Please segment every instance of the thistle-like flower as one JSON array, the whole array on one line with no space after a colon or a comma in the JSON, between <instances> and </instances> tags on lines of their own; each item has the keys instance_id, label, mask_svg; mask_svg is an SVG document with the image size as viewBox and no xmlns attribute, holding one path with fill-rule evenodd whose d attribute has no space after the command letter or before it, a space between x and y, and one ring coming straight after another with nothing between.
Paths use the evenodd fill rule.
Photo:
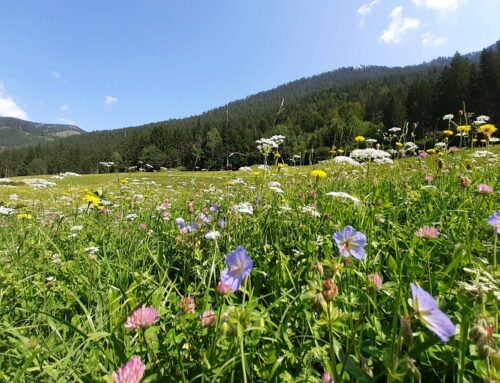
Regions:
<instances>
[{"instance_id":1,"label":"thistle-like flower","mask_svg":"<svg viewBox=\"0 0 500 383\"><path fill-rule=\"evenodd\" d=\"M145 328L157 322L159 319L160 314L155 308L151 307L147 307L144 305L140 308L135 310L127 319L125 326L128 329L132 329Z\"/></svg>"},{"instance_id":2,"label":"thistle-like flower","mask_svg":"<svg viewBox=\"0 0 500 383\"><path fill-rule=\"evenodd\" d=\"M418 237L426 239L433 239L438 238L441 233L434 227L425 225L416 231L415 235Z\"/></svg>"},{"instance_id":3,"label":"thistle-like flower","mask_svg":"<svg viewBox=\"0 0 500 383\"><path fill-rule=\"evenodd\" d=\"M144 375L145 367L141 360L140 356L135 356L129 360L126 364L118 368L118 370L112 374L114 379L115 383L139 383Z\"/></svg>"}]
</instances>

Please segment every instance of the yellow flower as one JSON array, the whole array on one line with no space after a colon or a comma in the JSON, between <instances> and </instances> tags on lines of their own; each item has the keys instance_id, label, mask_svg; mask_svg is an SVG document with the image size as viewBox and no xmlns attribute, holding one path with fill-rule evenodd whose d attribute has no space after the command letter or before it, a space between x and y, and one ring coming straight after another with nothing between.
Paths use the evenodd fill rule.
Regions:
<instances>
[{"instance_id":1,"label":"yellow flower","mask_svg":"<svg viewBox=\"0 0 500 383\"><path fill-rule=\"evenodd\" d=\"M454 134L453 131L449 130L445 130L441 133L443 133L443 135L448 136L450 136Z\"/></svg>"},{"instance_id":2,"label":"yellow flower","mask_svg":"<svg viewBox=\"0 0 500 383\"><path fill-rule=\"evenodd\" d=\"M100 198L93 194L89 193L84 196L84 201L96 208L100 208L101 207L100 202Z\"/></svg>"},{"instance_id":3,"label":"yellow flower","mask_svg":"<svg viewBox=\"0 0 500 383\"><path fill-rule=\"evenodd\" d=\"M458 126L457 129L458 132L467 132L471 131L471 126L469 125L460 125L462 126Z\"/></svg>"},{"instance_id":4,"label":"yellow flower","mask_svg":"<svg viewBox=\"0 0 500 383\"><path fill-rule=\"evenodd\" d=\"M330 150L331 155L332 154L335 154L336 152L336 150Z\"/></svg>"},{"instance_id":5,"label":"yellow flower","mask_svg":"<svg viewBox=\"0 0 500 383\"><path fill-rule=\"evenodd\" d=\"M481 139L480 142L483 143L487 143L487 140L485 139Z\"/></svg>"},{"instance_id":6,"label":"yellow flower","mask_svg":"<svg viewBox=\"0 0 500 383\"><path fill-rule=\"evenodd\" d=\"M32 217L32 215L27 213L20 213L15 216L19 219L31 219Z\"/></svg>"},{"instance_id":7,"label":"yellow flower","mask_svg":"<svg viewBox=\"0 0 500 383\"><path fill-rule=\"evenodd\" d=\"M475 138L471 140L473 141L471 142L477 142L478 141L477 138Z\"/></svg>"},{"instance_id":8,"label":"yellow flower","mask_svg":"<svg viewBox=\"0 0 500 383\"><path fill-rule=\"evenodd\" d=\"M482 124L478 129L479 132L485 134L491 135L497 131L497 128L492 124Z\"/></svg>"},{"instance_id":9,"label":"yellow flower","mask_svg":"<svg viewBox=\"0 0 500 383\"><path fill-rule=\"evenodd\" d=\"M121 184L125 185L129 183L129 181L125 179L121 179L120 182Z\"/></svg>"},{"instance_id":10,"label":"yellow flower","mask_svg":"<svg viewBox=\"0 0 500 383\"><path fill-rule=\"evenodd\" d=\"M365 141L365 137L360 135L358 136L356 136L355 139L356 142L363 142Z\"/></svg>"},{"instance_id":11,"label":"yellow flower","mask_svg":"<svg viewBox=\"0 0 500 383\"><path fill-rule=\"evenodd\" d=\"M310 171L310 176L318 178L323 178L327 177L327 173L322 170L318 169L317 169Z\"/></svg>"},{"instance_id":12,"label":"yellow flower","mask_svg":"<svg viewBox=\"0 0 500 383\"><path fill-rule=\"evenodd\" d=\"M443 156L446 154L443 152L439 152L438 154L439 156Z\"/></svg>"},{"instance_id":13,"label":"yellow flower","mask_svg":"<svg viewBox=\"0 0 500 383\"><path fill-rule=\"evenodd\" d=\"M260 171L253 171L252 174L256 176L260 175L261 174Z\"/></svg>"},{"instance_id":14,"label":"yellow flower","mask_svg":"<svg viewBox=\"0 0 500 383\"><path fill-rule=\"evenodd\" d=\"M343 149L339 149L336 151L340 154L344 153L344 150Z\"/></svg>"},{"instance_id":15,"label":"yellow flower","mask_svg":"<svg viewBox=\"0 0 500 383\"><path fill-rule=\"evenodd\" d=\"M403 144L401 142L397 142L394 144L398 147L403 147Z\"/></svg>"},{"instance_id":16,"label":"yellow flower","mask_svg":"<svg viewBox=\"0 0 500 383\"><path fill-rule=\"evenodd\" d=\"M282 163L278 163L277 165L278 169L282 169L285 165Z\"/></svg>"},{"instance_id":17,"label":"yellow flower","mask_svg":"<svg viewBox=\"0 0 500 383\"><path fill-rule=\"evenodd\" d=\"M434 154L436 153L436 149L430 148L432 149L428 149L425 151L429 154Z\"/></svg>"},{"instance_id":18,"label":"yellow flower","mask_svg":"<svg viewBox=\"0 0 500 383\"><path fill-rule=\"evenodd\" d=\"M275 153L274 156L274 158L281 158L281 157L280 153Z\"/></svg>"}]
</instances>

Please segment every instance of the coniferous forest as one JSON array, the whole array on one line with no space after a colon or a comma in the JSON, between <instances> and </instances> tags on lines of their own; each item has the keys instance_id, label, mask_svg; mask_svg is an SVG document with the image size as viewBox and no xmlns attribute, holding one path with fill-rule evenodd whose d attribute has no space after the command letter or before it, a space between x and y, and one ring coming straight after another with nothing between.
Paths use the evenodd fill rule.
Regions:
<instances>
[{"instance_id":1,"label":"coniferous forest","mask_svg":"<svg viewBox=\"0 0 500 383\"><path fill-rule=\"evenodd\" d=\"M69 172L89 173L144 168L147 163L149 169L169 168L202 169L234 169L259 162L261 158L255 147L255 140L277 134L287 136L281 153L286 161L299 154L301 163L309 163L329 158L332 147L348 150L355 145L353 138L358 135L377 137L383 144L383 133L392 127L400 127L407 123L414 129L416 143L422 148L432 146L437 133L446 128L447 123L442 117L446 114L474 113L490 116L492 124L500 124L500 41L481 52L467 55L456 54L453 58L440 58L425 64L394 68L371 66L339 69L309 78L304 78L223 106L197 116L114 130L93 132L61 139L46 144L22 148L5 149L0 155L0 177L34 174ZM102 162L113 163L112 167L102 167Z\"/></svg>"}]
</instances>

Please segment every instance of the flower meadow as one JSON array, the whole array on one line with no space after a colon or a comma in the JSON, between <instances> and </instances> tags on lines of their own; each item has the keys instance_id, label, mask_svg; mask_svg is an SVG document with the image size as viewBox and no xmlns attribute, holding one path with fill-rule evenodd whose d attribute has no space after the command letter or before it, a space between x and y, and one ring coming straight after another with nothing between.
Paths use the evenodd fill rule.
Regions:
<instances>
[{"instance_id":1,"label":"flower meadow","mask_svg":"<svg viewBox=\"0 0 500 383\"><path fill-rule=\"evenodd\" d=\"M18 178L0 185L0 381L11 382L420 382L491 382L500 380L500 359L498 326L500 279L498 264L500 225L500 157L498 148L449 150L391 161L373 150L366 154L377 161L362 163L335 159L310 167L284 166L277 155L274 163L233 172L174 172L90 175L40 178L54 185L36 188ZM261 140L259 150L267 157L284 137L278 135L276 140Z\"/></svg>"}]
</instances>

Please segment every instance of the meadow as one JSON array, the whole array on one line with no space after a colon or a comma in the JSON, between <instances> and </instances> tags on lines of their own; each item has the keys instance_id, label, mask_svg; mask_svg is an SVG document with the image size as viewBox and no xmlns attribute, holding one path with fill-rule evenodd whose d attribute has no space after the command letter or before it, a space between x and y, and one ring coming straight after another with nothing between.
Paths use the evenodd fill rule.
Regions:
<instances>
[{"instance_id":1,"label":"meadow","mask_svg":"<svg viewBox=\"0 0 500 383\"><path fill-rule=\"evenodd\" d=\"M361 165L330 161L313 166L282 166L277 155L274 165L231 172L166 172L40 177L56 185L37 187L23 184L20 177L0 185L0 381L5 382L366 382L492 382L500 380L500 359L498 325L500 282L498 263L500 219L500 153L498 146L485 148L440 151L424 156L400 159L391 163L365 163Z\"/></svg>"}]
</instances>

